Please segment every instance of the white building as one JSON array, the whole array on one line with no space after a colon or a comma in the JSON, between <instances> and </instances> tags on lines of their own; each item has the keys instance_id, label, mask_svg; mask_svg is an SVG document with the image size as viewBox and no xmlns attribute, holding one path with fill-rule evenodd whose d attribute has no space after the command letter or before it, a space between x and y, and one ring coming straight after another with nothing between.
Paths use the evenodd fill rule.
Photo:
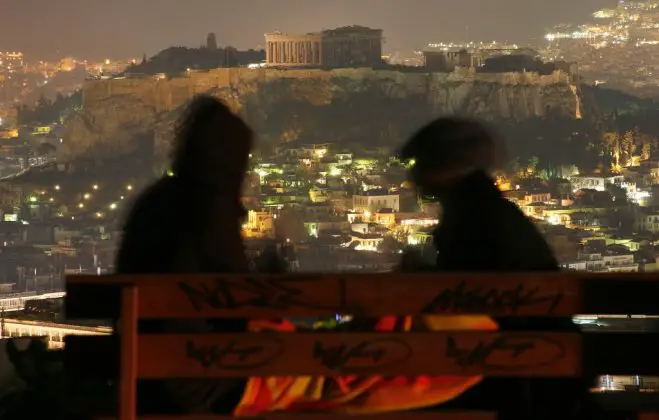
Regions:
<instances>
[{"instance_id":1,"label":"white building","mask_svg":"<svg viewBox=\"0 0 659 420\"><path fill-rule=\"evenodd\" d=\"M634 263L634 256L630 254L626 255L604 255L597 253L591 254L583 254L579 260L563 264L562 264L564 268L580 271L597 272L619 272L623 273L638 272L638 263Z\"/></svg>"},{"instance_id":2,"label":"white building","mask_svg":"<svg viewBox=\"0 0 659 420\"><path fill-rule=\"evenodd\" d=\"M379 211L382 209L390 209L394 212L400 212L400 197L398 194L368 193L361 195L353 195L353 209L362 213L374 213Z\"/></svg>"},{"instance_id":3,"label":"white building","mask_svg":"<svg viewBox=\"0 0 659 420\"><path fill-rule=\"evenodd\" d=\"M653 212L649 213L637 214L634 225L635 230L638 232L646 231L654 233L659 232L659 212Z\"/></svg>"},{"instance_id":4,"label":"white building","mask_svg":"<svg viewBox=\"0 0 659 420\"><path fill-rule=\"evenodd\" d=\"M624 176L617 174L597 174L593 175L574 175L570 177L573 192L582 189L591 189L599 191L605 191L608 184L616 184L621 185L624 181Z\"/></svg>"}]
</instances>

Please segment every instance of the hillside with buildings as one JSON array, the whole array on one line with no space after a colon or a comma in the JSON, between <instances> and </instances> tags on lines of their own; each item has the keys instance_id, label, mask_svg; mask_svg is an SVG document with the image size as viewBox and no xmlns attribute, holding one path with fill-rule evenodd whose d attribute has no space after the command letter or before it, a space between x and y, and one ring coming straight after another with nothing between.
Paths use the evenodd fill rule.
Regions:
<instances>
[{"instance_id":1,"label":"hillside with buildings","mask_svg":"<svg viewBox=\"0 0 659 420\"><path fill-rule=\"evenodd\" d=\"M546 75L534 73L478 73L470 69L457 69L451 73L383 70L364 68L322 69L220 68L208 71L190 72L180 77L129 77L86 81L83 91L83 108L69 120L60 154L61 160L70 161L79 158L103 158L129 153L136 147L136 139L155 140L156 145L166 145L171 137L171 125L181 108L193 95L205 93L220 97L247 119L260 134L261 141L270 144L294 140L325 141L387 145L394 145L422 123L435 116L448 113L465 114L492 120L502 119L518 121L551 114L573 119L581 118L580 98L568 75L559 71Z\"/></svg>"}]
</instances>

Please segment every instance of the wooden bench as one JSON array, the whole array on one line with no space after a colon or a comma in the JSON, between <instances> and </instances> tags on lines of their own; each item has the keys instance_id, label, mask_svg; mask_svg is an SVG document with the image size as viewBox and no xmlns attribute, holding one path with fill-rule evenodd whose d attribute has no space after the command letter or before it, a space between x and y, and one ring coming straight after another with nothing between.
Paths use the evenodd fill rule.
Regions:
<instances>
[{"instance_id":1,"label":"wooden bench","mask_svg":"<svg viewBox=\"0 0 659 420\"><path fill-rule=\"evenodd\" d=\"M119 378L119 419L136 419L136 380L150 378L303 375L436 375L447 374L507 377L594 377L601 374L624 375L659 375L659 337L655 334L587 334L539 332L330 333L158 334L138 334L138 319L243 318L262 319L298 316L331 316L337 313L368 316L428 314L484 314L496 316L569 317L576 314L636 314L659 315L659 276L639 274L622 275L534 274L503 275L477 274L380 274L364 275L338 274L270 276L266 275L164 276L72 276L67 278L66 316L70 319L119 319L120 335L90 337L70 336L66 338L65 368L97 372L105 369L107 375ZM368 417L373 418L464 420L494 418L492 413L451 413L406 412ZM379 351L384 357L355 360L347 351L340 357L323 357L323 350L342 347L346 349L366 348ZM202 362L190 349L206 350L213 359ZM316 419L335 418L337 414L313 415ZM277 418L300 417L300 414L276 414ZM245 357L235 357L237 348L247 350ZM509 351L512 345L522 350L515 352Z\"/></svg>"}]
</instances>

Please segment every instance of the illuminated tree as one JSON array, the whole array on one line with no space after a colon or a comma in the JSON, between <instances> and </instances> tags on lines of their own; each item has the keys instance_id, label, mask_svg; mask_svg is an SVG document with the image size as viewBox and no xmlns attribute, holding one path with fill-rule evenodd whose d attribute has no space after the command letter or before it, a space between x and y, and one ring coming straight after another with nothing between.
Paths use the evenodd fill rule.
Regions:
<instances>
[{"instance_id":1,"label":"illuminated tree","mask_svg":"<svg viewBox=\"0 0 659 420\"><path fill-rule=\"evenodd\" d=\"M635 134L634 130L627 130L620 140L621 144L622 156L624 160L623 163L624 166L630 166L632 161L633 156L636 150Z\"/></svg>"},{"instance_id":2,"label":"illuminated tree","mask_svg":"<svg viewBox=\"0 0 659 420\"><path fill-rule=\"evenodd\" d=\"M614 170L619 170L621 166L622 150L622 140L618 133L613 132L609 132L604 134L604 142L606 150L606 153L612 157L613 161L612 165Z\"/></svg>"},{"instance_id":3,"label":"illuminated tree","mask_svg":"<svg viewBox=\"0 0 659 420\"><path fill-rule=\"evenodd\" d=\"M385 236L382 242L379 243L377 248L378 252L390 254L398 254L403 248L403 244L390 236Z\"/></svg>"}]
</instances>

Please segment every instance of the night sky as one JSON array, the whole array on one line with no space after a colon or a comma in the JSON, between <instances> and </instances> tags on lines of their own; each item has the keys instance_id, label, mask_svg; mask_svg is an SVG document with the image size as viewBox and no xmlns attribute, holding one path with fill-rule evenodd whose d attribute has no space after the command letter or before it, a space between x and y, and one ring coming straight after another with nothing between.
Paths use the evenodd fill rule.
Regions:
<instances>
[{"instance_id":1,"label":"night sky","mask_svg":"<svg viewBox=\"0 0 659 420\"><path fill-rule=\"evenodd\" d=\"M93 58L116 58L139 57L144 52L151 54L171 45L200 46L208 32L215 32L219 45L232 45L242 49L262 45L264 33L277 30L284 32L308 32L345 25L356 24L385 29L385 51L409 50L437 40L464 40L468 32L470 39L525 42L531 38L539 39L549 25L565 22L581 22L598 8L615 6L617 0L0 0L0 50L20 50L30 55L48 58L66 55Z\"/></svg>"}]
</instances>

